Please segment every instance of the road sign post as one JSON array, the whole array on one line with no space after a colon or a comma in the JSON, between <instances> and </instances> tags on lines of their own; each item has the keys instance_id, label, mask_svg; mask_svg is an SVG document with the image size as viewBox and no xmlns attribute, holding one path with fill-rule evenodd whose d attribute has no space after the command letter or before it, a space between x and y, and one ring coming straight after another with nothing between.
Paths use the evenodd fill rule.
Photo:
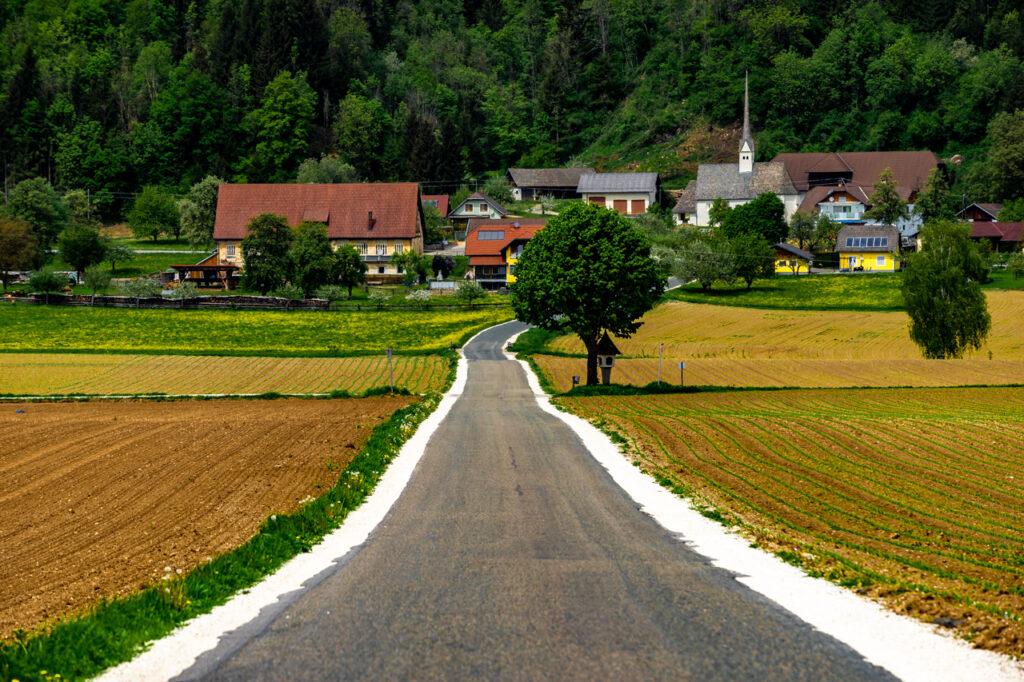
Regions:
<instances>
[{"instance_id":1,"label":"road sign post","mask_svg":"<svg viewBox=\"0 0 1024 682\"><path fill-rule=\"evenodd\" d=\"M686 365L684 361L679 361L678 365L680 372L680 385L683 386L684 384L684 373Z\"/></svg>"},{"instance_id":2,"label":"road sign post","mask_svg":"<svg viewBox=\"0 0 1024 682\"><path fill-rule=\"evenodd\" d=\"M659 358L658 363L657 382L660 386L661 381L661 377L662 359L663 353L664 343L659 343Z\"/></svg>"},{"instance_id":3,"label":"road sign post","mask_svg":"<svg viewBox=\"0 0 1024 682\"><path fill-rule=\"evenodd\" d=\"M393 395L394 392L393 366L392 357L393 353L391 348L387 348L386 352L389 368L389 376L390 390Z\"/></svg>"}]
</instances>

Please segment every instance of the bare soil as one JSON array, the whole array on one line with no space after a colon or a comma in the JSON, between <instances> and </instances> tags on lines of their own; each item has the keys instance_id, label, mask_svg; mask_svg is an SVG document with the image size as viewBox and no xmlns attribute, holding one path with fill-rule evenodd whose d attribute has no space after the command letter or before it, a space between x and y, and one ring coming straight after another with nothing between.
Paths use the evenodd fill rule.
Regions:
<instances>
[{"instance_id":1,"label":"bare soil","mask_svg":"<svg viewBox=\"0 0 1024 682\"><path fill-rule=\"evenodd\" d=\"M0 406L0 606L0 637L7 639L15 629L29 629L82 610L101 599L131 594L169 572L186 571L247 541L270 514L288 512L331 487L379 422L413 400L405 396L347 400L205 401L8 404Z\"/></svg>"}]
</instances>

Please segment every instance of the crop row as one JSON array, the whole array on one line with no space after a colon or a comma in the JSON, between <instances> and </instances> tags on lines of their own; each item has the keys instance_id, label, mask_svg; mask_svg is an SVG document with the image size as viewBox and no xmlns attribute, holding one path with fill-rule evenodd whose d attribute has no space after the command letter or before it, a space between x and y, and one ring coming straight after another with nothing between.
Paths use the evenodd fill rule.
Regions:
<instances>
[{"instance_id":1,"label":"crop row","mask_svg":"<svg viewBox=\"0 0 1024 682\"><path fill-rule=\"evenodd\" d=\"M700 358L693 359L666 354L662 361L660 378L664 383L679 384L681 380L678 362L683 359L686 365L682 379L685 385L707 386L828 388L839 387L925 387L1024 384L1024 360L1006 360L971 358L956 360L927 360L920 358L897 360L829 360ZM562 391L570 390L572 376L586 376L585 358L535 355L534 359L553 385ZM658 358L618 358L611 374L612 383L642 386L658 380Z\"/></svg>"},{"instance_id":2,"label":"crop row","mask_svg":"<svg viewBox=\"0 0 1024 682\"><path fill-rule=\"evenodd\" d=\"M29 395L45 395L77 393L94 395L159 393L176 394L255 394L273 391L283 393L319 393L342 390L355 394L377 387L388 386L390 382L388 360L382 355L343 358L235 357L168 355L117 355L0 353L0 394ZM395 356L393 362L394 384L417 394L443 388L448 365L447 360L439 356Z\"/></svg>"},{"instance_id":3,"label":"crop row","mask_svg":"<svg viewBox=\"0 0 1024 682\"><path fill-rule=\"evenodd\" d=\"M1024 388L756 392L616 397L559 398L570 410L607 425L624 436L643 465L665 481L704 502L749 531L758 541L781 550L811 569L847 583L872 586L880 596L912 591L972 612L978 621L972 627L1006 633L1001 649L1022 654L1024 592Z\"/></svg>"},{"instance_id":4,"label":"crop row","mask_svg":"<svg viewBox=\"0 0 1024 682\"><path fill-rule=\"evenodd\" d=\"M0 305L0 351L90 352L213 355L340 355L358 352L381 352L390 347L399 352L419 352L447 348L450 343L460 344L472 332L510 318L508 307L452 311L283 312L277 311L112 309L13 305Z\"/></svg>"},{"instance_id":5,"label":"crop row","mask_svg":"<svg viewBox=\"0 0 1024 682\"><path fill-rule=\"evenodd\" d=\"M908 338L909 317L902 312L811 311L767 310L676 302L661 304L646 315L638 332L629 339L615 339L616 346L627 356L657 358L663 342L665 356L687 360L718 358L757 360L900 360L921 358L919 350ZM987 295L993 327L986 343L974 357L1001 360L1016 360L1024 357L1024 318L1019 314L1024 292L1012 291L990 291ZM554 340L550 348L563 353L584 353L582 343L573 335Z\"/></svg>"}]
</instances>

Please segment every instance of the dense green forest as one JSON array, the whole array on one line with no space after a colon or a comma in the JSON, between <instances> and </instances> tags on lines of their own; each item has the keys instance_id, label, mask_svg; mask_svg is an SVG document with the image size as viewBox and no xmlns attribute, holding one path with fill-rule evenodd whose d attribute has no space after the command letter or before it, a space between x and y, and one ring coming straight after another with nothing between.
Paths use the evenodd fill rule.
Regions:
<instances>
[{"instance_id":1,"label":"dense green forest","mask_svg":"<svg viewBox=\"0 0 1024 682\"><path fill-rule=\"evenodd\" d=\"M733 131L742 113L742 74L749 69L753 118L760 161L784 151L929 149L944 157L962 155L956 186L974 201L1010 199L1024 194L1024 90L1024 14L1015 0L890 0L826 3L807 0L346 0L3 0L0 4L0 116L5 188L39 175L61 190L81 189L107 199L111 212L144 186L157 185L179 194L209 174L237 181L293 181L303 159L337 155L364 180L425 180L424 191L451 191L461 180L514 165L551 166L583 161L600 167L657 169L678 186L692 175L695 162L735 152Z\"/></svg>"}]
</instances>

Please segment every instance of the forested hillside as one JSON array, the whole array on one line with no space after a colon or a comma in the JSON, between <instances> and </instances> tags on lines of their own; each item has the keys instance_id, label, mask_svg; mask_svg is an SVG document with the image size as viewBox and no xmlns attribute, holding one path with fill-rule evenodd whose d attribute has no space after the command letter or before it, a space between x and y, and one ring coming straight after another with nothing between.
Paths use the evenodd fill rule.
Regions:
<instances>
[{"instance_id":1,"label":"forested hillside","mask_svg":"<svg viewBox=\"0 0 1024 682\"><path fill-rule=\"evenodd\" d=\"M5 189L26 178L42 175L59 188L124 197L150 184L181 192L210 173L238 181L293 181L302 159L336 154L366 180L456 181L512 165L552 166L580 160L608 169L626 167L659 170L678 186L692 173L696 161L735 151L730 133L741 117L743 72L750 71L753 119L760 161L784 150L930 149L941 156L963 155L957 181L970 200L999 200L1024 195L1024 114L1012 115L1024 106L1024 14L1015 0L893 0L835 3L800 0L425 0L421 2L382 0L7 0L0 5L0 113Z\"/></svg>"}]
</instances>

